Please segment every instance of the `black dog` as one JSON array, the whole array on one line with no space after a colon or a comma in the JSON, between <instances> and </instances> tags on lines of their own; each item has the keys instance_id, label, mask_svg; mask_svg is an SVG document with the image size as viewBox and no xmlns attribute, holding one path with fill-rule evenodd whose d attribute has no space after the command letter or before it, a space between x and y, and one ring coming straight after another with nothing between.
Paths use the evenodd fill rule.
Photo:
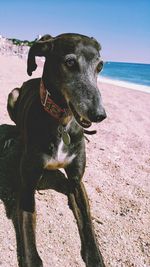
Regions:
<instances>
[{"instance_id":1,"label":"black dog","mask_svg":"<svg viewBox=\"0 0 150 267\"><path fill-rule=\"evenodd\" d=\"M55 170L60 168L64 168L67 175L69 187L68 199L70 208L72 209L78 225L82 246L81 253L87 267L100 267L104 266L103 260L99 250L93 229L88 200L82 179L84 173L86 160L85 153L84 130L84 128L90 127L92 122L99 122L106 118L106 114L102 105L101 96L97 84L97 76L103 67L103 63L99 55L100 47L98 42L93 38L78 34L63 34L54 38L49 35L45 35L38 41L34 43L29 52L27 72L31 76L36 67L35 56L45 56L46 59L42 78L34 79L25 82L20 89L16 88L9 94L8 101L8 111L11 118L16 124L23 151L20 163L20 172L21 182L19 200L18 219L23 248L23 257L22 266L27 267L38 267L43 265L36 248L34 223L35 217L35 205L34 194L39 180L42 175L44 170Z\"/></svg>"}]
</instances>

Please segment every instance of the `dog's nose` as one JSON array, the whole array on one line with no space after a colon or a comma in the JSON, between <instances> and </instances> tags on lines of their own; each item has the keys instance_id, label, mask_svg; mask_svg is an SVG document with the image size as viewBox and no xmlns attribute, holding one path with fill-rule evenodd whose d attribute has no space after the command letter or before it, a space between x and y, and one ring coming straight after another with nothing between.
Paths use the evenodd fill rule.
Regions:
<instances>
[{"instance_id":1,"label":"dog's nose","mask_svg":"<svg viewBox=\"0 0 150 267\"><path fill-rule=\"evenodd\" d=\"M105 110L104 111L96 116L95 122L100 122L104 120L107 116Z\"/></svg>"},{"instance_id":2,"label":"dog's nose","mask_svg":"<svg viewBox=\"0 0 150 267\"><path fill-rule=\"evenodd\" d=\"M105 110L103 109L98 112L92 112L89 114L89 118L91 121L92 122L100 122L104 120L107 116Z\"/></svg>"}]
</instances>

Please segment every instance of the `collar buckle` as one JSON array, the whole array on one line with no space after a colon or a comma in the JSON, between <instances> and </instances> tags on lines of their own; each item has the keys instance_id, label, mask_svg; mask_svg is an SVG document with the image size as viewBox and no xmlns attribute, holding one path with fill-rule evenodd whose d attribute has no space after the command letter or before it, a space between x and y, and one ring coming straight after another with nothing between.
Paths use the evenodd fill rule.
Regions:
<instances>
[{"instance_id":1,"label":"collar buckle","mask_svg":"<svg viewBox=\"0 0 150 267\"><path fill-rule=\"evenodd\" d=\"M46 92L44 101L41 101L44 103L42 103L45 108L47 101L47 100L50 95L51 95L46 88Z\"/></svg>"}]
</instances>

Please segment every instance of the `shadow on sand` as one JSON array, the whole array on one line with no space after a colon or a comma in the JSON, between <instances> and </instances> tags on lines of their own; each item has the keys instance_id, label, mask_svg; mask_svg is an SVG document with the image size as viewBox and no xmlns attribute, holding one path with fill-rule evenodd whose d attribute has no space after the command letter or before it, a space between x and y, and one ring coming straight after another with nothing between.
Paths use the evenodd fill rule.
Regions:
<instances>
[{"instance_id":1,"label":"shadow on sand","mask_svg":"<svg viewBox=\"0 0 150 267\"><path fill-rule=\"evenodd\" d=\"M16 235L17 250L18 266L22 267L22 258L21 254L22 249L21 245L21 241L19 237L19 230L17 218L17 198L20 186L20 179L19 172L20 160L22 151L17 138L17 132L15 126L9 125L3 124L5 125L0 125L0 198L3 202L5 207L6 213L7 218L12 220ZM42 177L38 185L37 190L53 189L66 195L68 194L69 187L69 183L64 174L60 171L47 171L49 172L44 172Z\"/></svg>"}]
</instances>

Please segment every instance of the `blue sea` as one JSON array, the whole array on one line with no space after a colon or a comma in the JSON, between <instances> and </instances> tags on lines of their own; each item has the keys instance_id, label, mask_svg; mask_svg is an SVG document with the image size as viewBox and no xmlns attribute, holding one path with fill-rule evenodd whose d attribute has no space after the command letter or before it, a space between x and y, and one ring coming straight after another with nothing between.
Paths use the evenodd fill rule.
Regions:
<instances>
[{"instance_id":1,"label":"blue sea","mask_svg":"<svg viewBox=\"0 0 150 267\"><path fill-rule=\"evenodd\" d=\"M139 85L150 86L150 64L131 63L113 62L106 62L105 64L104 62L104 66L103 70L100 75L101 76L105 78L109 78L113 80L125 81L125 82L137 84Z\"/></svg>"}]
</instances>

